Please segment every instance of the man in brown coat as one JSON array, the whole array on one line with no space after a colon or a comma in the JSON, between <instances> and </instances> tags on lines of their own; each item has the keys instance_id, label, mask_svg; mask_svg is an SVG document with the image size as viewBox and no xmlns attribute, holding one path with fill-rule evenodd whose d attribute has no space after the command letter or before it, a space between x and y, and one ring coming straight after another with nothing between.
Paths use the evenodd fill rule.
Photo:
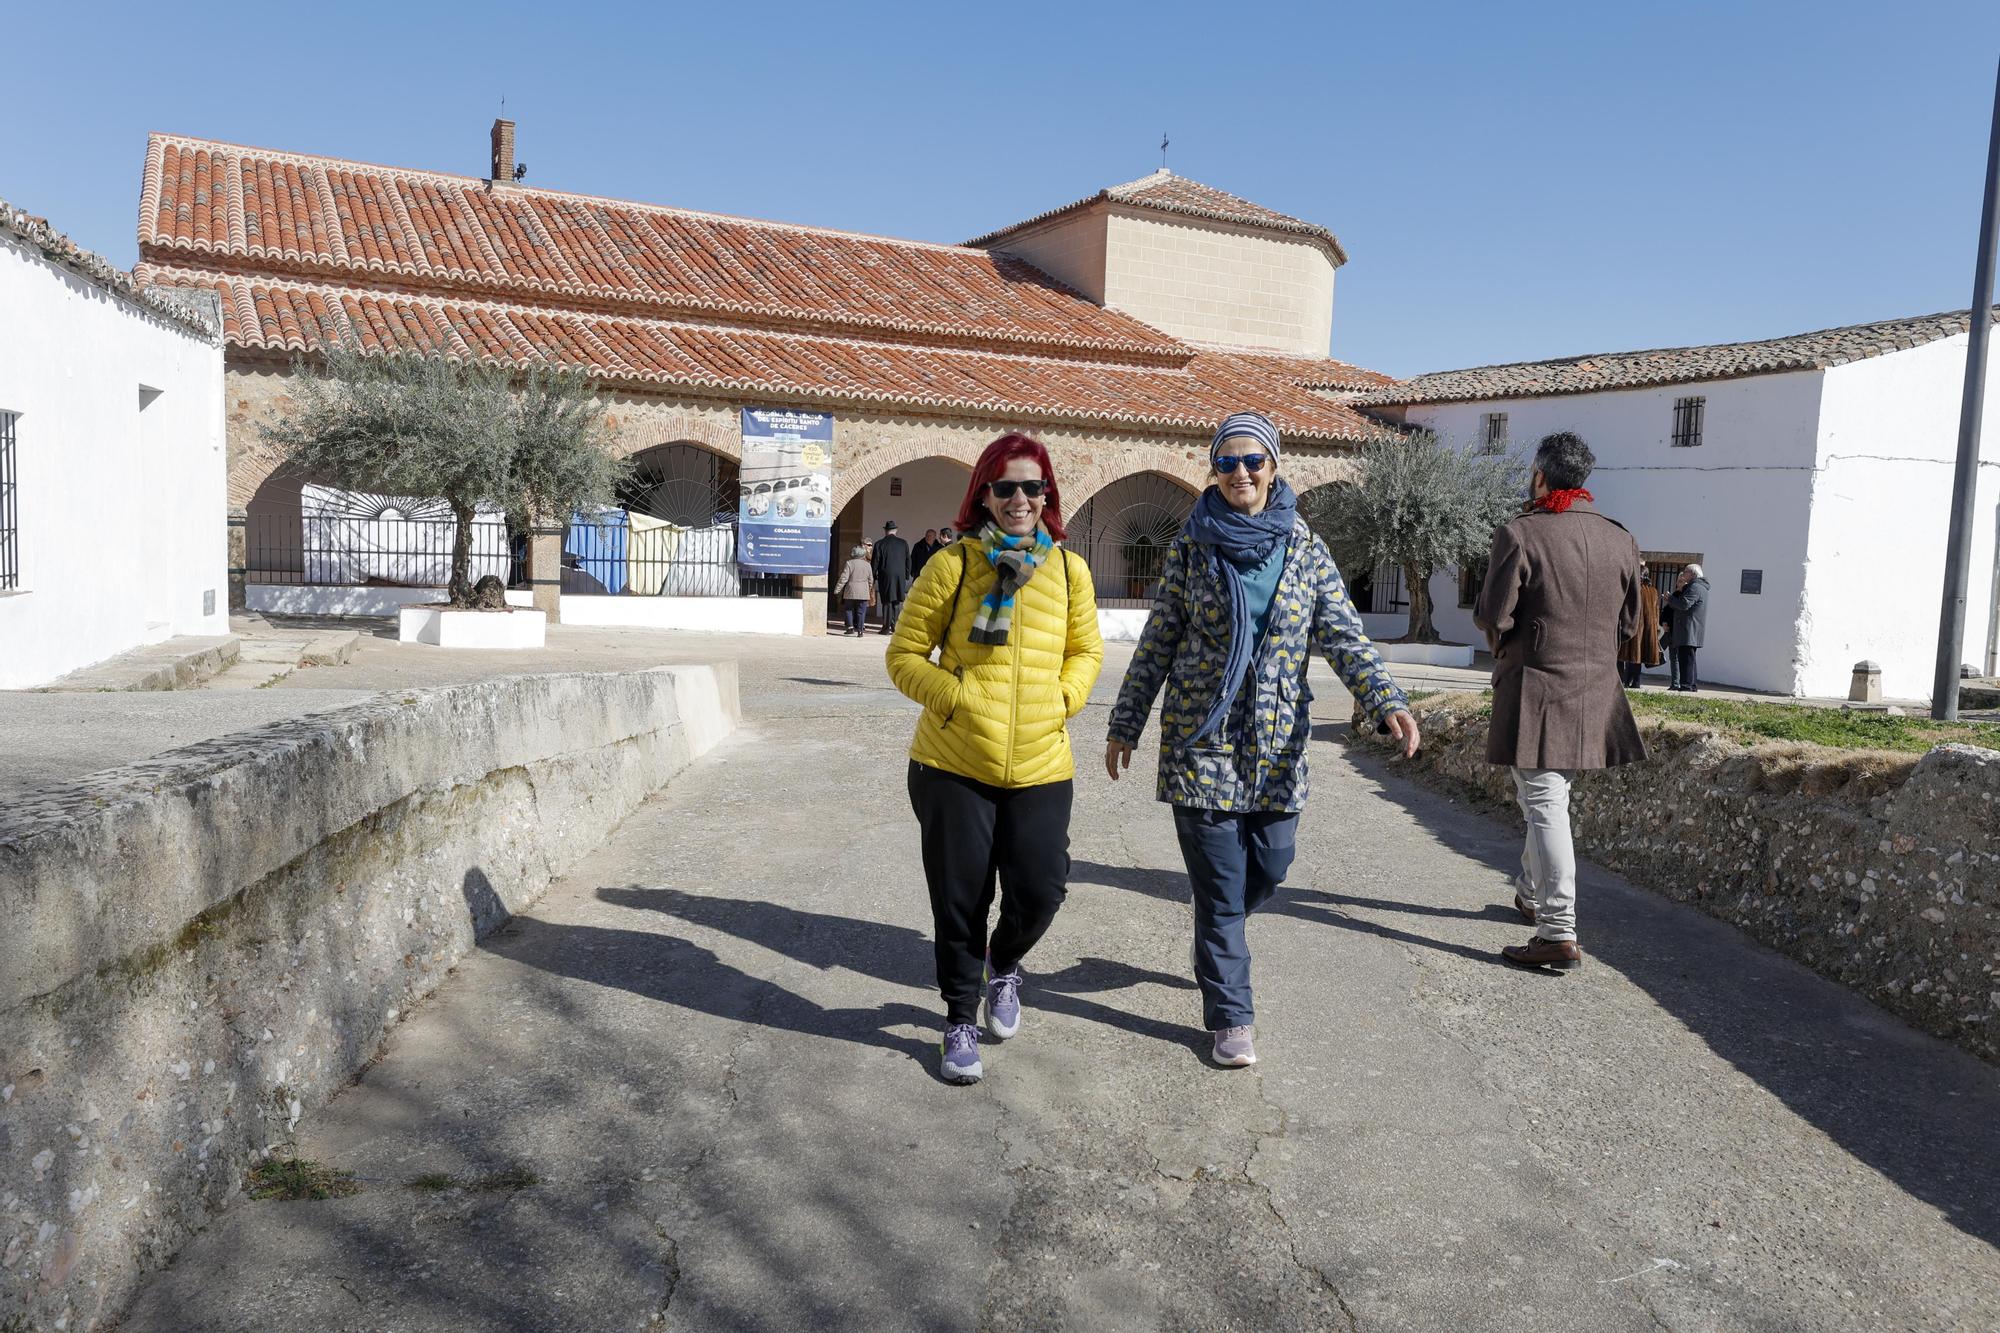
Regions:
<instances>
[{"instance_id":1,"label":"man in brown coat","mask_svg":"<svg viewBox=\"0 0 2000 1333\"><path fill-rule=\"evenodd\" d=\"M1595 511L1585 484L1595 457L1580 438L1567 432L1544 437L1535 456L1531 501L1524 514L1497 531L1474 615L1496 658L1487 759L1510 767L1528 830L1515 906L1538 929L1528 944L1504 948L1505 960L1523 966L1571 970L1582 965L1575 923L1575 859L1569 823L1569 789L1574 773L1644 760L1645 751L1618 676L1619 648L1638 629L1642 611L1637 543L1623 527Z\"/></svg>"},{"instance_id":2,"label":"man in brown coat","mask_svg":"<svg viewBox=\"0 0 2000 1333\"><path fill-rule=\"evenodd\" d=\"M1622 682L1627 689L1641 688L1644 668L1660 666L1664 659L1662 648L1661 601L1658 590L1650 581L1648 568L1642 565L1640 571L1641 610L1639 628L1620 646L1619 665Z\"/></svg>"}]
</instances>

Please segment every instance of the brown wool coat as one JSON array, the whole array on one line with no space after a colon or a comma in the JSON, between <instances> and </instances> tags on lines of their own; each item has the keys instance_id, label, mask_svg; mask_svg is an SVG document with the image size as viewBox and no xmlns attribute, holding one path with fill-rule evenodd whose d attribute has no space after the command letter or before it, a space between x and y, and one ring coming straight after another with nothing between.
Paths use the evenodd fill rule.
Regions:
<instances>
[{"instance_id":1,"label":"brown wool coat","mask_svg":"<svg viewBox=\"0 0 2000 1333\"><path fill-rule=\"evenodd\" d=\"M1493 713L1487 751L1488 762L1533 769L1589 770L1641 761L1647 756L1617 674L1618 650L1640 627L1642 600L1637 542L1619 525L1580 500L1565 513L1529 512L1497 530L1474 615L1495 654Z\"/></svg>"},{"instance_id":2,"label":"brown wool coat","mask_svg":"<svg viewBox=\"0 0 2000 1333\"><path fill-rule=\"evenodd\" d=\"M1636 663L1648 667L1657 667L1664 659L1661 641L1661 598L1658 590L1652 583L1642 580L1640 587L1641 601L1640 623L1638 629L1623 642L1619 656L1620 662Z\"/></svg>"}]
</instances>

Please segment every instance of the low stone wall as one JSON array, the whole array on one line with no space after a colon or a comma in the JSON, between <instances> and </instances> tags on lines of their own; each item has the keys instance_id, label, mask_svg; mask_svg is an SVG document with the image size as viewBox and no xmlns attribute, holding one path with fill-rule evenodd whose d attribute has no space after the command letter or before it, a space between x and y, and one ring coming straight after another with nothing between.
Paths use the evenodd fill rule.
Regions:
<instances>
[{"instance_id":1,"label":"low stone wall","mask_svg":"<svg viewBox=\"0 0 2000 1333\"><path fill-rule=\"evenodd\" d=\"M1572 820L1579 851L1646 888L1698 907L1923 1028L2000 1063L2000 752L1951 744L1918 756L1776 744L1746 747L1694 724L1641 719L1650 762L1581 776L1572 793ZM1477 696L1454 693L1416 705L1425 741L1407 771L1435 786L1518 816L1507 771L1484 762L1488 702ZM1360 734L1349 743L1381 747L1383 738Z\"/></svg>"},{"instance_id":2,"label":"low stone wall","mask_svg":"<svg viewBox=\"0 0 2000 1333\"><path fill-rule=\"evenodd\" d=\"M483 933L532 901L634 807L736 726L736 669L726 664L611 675L530 676L399 694L210 741L94 777L0 813L0 1329L87 1329L116 1314L135 1282L239 1191L245 1168L354 1077L404 1011L428 994Z\"/></svg>"}]
</instances>

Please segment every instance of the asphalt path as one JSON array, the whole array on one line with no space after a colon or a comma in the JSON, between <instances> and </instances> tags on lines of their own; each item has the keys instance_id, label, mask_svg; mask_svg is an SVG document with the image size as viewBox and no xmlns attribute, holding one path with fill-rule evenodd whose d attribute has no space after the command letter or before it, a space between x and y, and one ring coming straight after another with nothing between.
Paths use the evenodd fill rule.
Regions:
<instances>
[{"instance_id":1,"label":"asphalt path","mask_svg":"<svg viewBox=\"0 0 2000 1333\"><path fill-rule=\"evenodd\" d=\"M336 1202L238 1204L148 1285L121 1327L133 1330L543 1330L1996 1329L2000 1314L2000 1074L1703 916L1586 864L1579 905L1588 965L1571 976L1520 973L1496 962L1526 932L1506 906L1518 835L1508 825L1405 783L1390 761L1351 758L1338 741L1338 686L1318 681L1324 725L1293 882L1252 926L1261 1064L1245 1072L1211 1068L1188 967L1189 893L1148 753L1115 785L1098 761L1121 652L1074 730L1080 759L1070 900L1028 965L1023 1034L985 1052L987 1080L967 1089L939 1082L927 910L903 776L915 709L889 688L876 639L751 647L742 657L746 725L736 738L659 794L533 909L493 934L349 1091L298 1127L302 1155L356 1172L364 1192ZM315 688L378 688L396 672L365 652L352 667L306 672ZM440 1191L410 1188L424 1174L459 1182Z\"/></svg>"}]
</instances>

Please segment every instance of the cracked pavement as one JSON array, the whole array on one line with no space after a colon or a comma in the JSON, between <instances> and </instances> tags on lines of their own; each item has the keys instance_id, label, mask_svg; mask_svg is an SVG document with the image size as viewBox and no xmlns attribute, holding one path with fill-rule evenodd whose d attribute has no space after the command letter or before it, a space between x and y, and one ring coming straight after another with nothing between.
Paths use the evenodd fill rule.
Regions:
<instances>
[{"instance_id":1,"label":"cracked pavement","mask_svg":"<svg viewBox=\"0 0 2000 1333\"><path fill-rule=\"evenodd\" d=\"M2000 1317L2000 1074L1703 917L1586 865L1579 906L1589 966L1565 978L1509 971L1493 954L1526 933L1506 907L1513 829L1396 778L1392 762L1348 757L1337 741L1340 686L1316 667L1324 726L1292 884L1253 926L1262 1064L1247 1072L1210 1069L1187 965L1187 885L1147 757L1114 786L1096 762L1126 649L1114 647L1094 701L1073 727L1080 759L1070 900L1028 965L1023 1035L986 1051L987 1081L959 1089L934 1078L939 1017L903 756L916 711L887 685L877 638L741 645L745 729L657 796L531 910L487 938L349 1091L299 1126L300 1154L356 1172L367 1188L344 1201L237 1204L150 1282L120 1327L130 1330L540 1330L1991 1329ZM472 1178L518 1165L540 1180L506 1192L409 1190L422 1172ZM380 683L367 656L311 675L320 689Z\"/></svg>"}]
</instances>

